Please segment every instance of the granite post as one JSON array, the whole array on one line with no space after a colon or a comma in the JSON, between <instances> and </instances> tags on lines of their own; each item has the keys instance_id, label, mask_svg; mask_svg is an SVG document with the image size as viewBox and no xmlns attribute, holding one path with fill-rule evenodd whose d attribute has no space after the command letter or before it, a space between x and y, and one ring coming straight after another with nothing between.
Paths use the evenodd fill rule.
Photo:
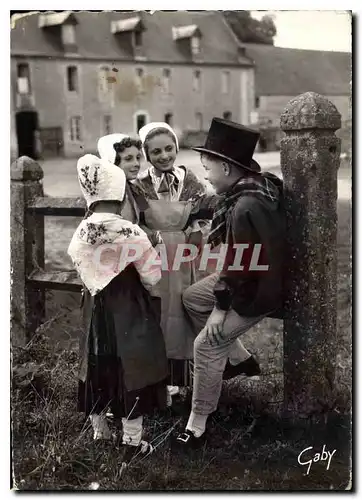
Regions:
<instances>
[{"instance_id":1,"label":"granite post","mask_svg":"<svg viewBox=\"0 0 362 500\"><path fill-rule=\"evenodd\" d=\"M281 129L286 133L281 143L281 166L284 180L287 217L287 249L285 280L284 361L284 410L286 415L304 418L328 413L332 401L337 349L336 342L337 320L337 175L340 162L340 141L334 133L341 125L341 115L331 102L319 94L309 92L291 99L281 116Z\"/></svg>"},{"instance_id":2,"label":"granite post","mask_svg":"<svg viewBox=\"0 0 362 500\"><path fill-rule=\"evenodd\" d=\"M11 166L11 342L13 346L24 346L29 340L43 320L45 313L45 292L35 289L28 284L27 278L33 270L44 267L44 217L27 213L27 206L37 198L43 196L43 187L42 182L43 172L38 163L28 157L24 156L14 161Z\"/></svg>"}]
</instances>

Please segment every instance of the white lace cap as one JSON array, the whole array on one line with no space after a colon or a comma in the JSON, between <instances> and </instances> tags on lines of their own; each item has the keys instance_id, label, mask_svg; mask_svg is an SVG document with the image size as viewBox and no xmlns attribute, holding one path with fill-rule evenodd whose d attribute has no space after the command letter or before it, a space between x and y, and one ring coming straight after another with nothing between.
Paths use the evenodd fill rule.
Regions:
<instances>
[{"instance_id":1,"label":"white lace cap","mask_svg":"<svg viewBox=\"0 0 362 500\"><path fill-rule=\"evenodd\" d=\"M109 200L116 201L122 201L125 195L126 179L125 175L122 169L110 162L99 158L91 154L86 154L79 159L77 163L78 178L82 193L86 201L88 209L93 202Z\"/></svg>"},{"instance_id":2,"label":"white lace cap","mask_svg":"<svg viewBox=\"0 0 362 500\"><path fill-rule=\"evenodd\" d=\"M130 138L128 135L120 133L110 134L102 137L98 140L97 147L98 153L101 158L110 162L114 164L116 157L116 152L114 148L114 144L122 141L123 139Z\"/></svg>"},{"instance_id":3,"label":"white lace cap","mask_svg":"<svg viewBox=\"0 0 362 500\"><path fill-rule=\"evenodd\" d=\"M139 136L142 142L142 149L145 157L146 159L146 154L144 149L144 145L148 135L151 131L158 128L162 128L167 130L172 134L175 139L176 146L176 150L178 153L179 149L179 146L178 139L176 134L170 125L165 122L151 122L139 129Z\"/></svg>"}]
</instances>

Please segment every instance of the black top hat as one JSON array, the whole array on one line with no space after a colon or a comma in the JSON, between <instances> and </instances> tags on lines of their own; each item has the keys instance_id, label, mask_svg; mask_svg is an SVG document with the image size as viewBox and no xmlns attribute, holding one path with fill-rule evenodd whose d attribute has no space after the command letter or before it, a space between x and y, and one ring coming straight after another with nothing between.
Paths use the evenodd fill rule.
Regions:
<instances>
[{"instance_id":1,"label":"black top hat","mask_svg":"<svg viewBox=\"0 0 362 500\"><path fill-rule=\"evenodd\" d=\"M235 165L257 173L261 171L259 164L252 158L256 146L260 136L258 132L242 125L231 121L218 118L213 118L206 141L204 146L191 148L201 153L207 153L230 162Z\"/></svg>"}]
</instances>

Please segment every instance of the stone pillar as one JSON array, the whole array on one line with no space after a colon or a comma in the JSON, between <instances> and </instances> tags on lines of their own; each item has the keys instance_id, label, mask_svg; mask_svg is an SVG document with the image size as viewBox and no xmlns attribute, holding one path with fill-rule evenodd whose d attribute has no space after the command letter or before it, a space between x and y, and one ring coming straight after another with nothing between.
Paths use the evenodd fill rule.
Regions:
<instances>
[{"instance_id":1,"label":"stone pillar","mask_svg":"<svg viewBox=\"0 0 362 500\"><path fill-rule=\"evenodd\" d=\"M291 99L281 116L281 128L286 134L281 143L281 167L284 181L287 218L287 238L288 244L285 283L284 357L285 399L284 409L287 415L305 417L326 412L332 397L337 349L336 342L337 318L337 174L340 161L340 141L334 133L341 125L341 115L332 103L319 94L309 92Z\"/></svg>"},{"instance_id":2,"label":"stone pillar","mask_svg":"<svg viewBox=\"0 0 362 500\"><path fill-rule=\"evenodd\" d=\"M42 182L43 172L40 166L33 160L23 155L11 164L11 307L11 339L12 345L24 345L29 341L31 336L44 319L45 307L45 295L44 291L37 290L29 286L26 279L33 270L44 267L44 217L27 213L26 207L38 197L43 196L43 187Z\"/></svg>"}]
</instances>

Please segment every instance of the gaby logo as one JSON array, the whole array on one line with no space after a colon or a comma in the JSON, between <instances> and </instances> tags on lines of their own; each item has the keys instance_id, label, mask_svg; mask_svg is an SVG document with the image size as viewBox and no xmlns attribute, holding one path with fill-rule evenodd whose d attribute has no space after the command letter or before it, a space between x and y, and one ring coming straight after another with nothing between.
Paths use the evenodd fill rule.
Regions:
<instances>
[{"instance_id":1,"label":"gaby logo","mask_svg":"<svg viewBox=\"0 0 362 500\"><path fill-rule=\"evenodd\" d=\"M265 272L269 270L269 265L265 263L261 257L262 251L262 245L245 243L231 245L223 244L216 251L211 249L210 245L206 244L201 248L192 244L178 244L172 247L160 243L153 249L138 243L127 242L120 244L105 244L98 247L94 255L95 263L103 272L107 270L114 273L117 268L119 272L132 262L136 262L143 273L151 272L158 268L164 271L179 271L183 264L196 261L198 270L212 272L225 270L236 272Z\"/></svg>"},{"instance_id":2,"label":"gaby logo","mask_svg":"<svg viewBox=\"0 0 362 500\"><path fill-rule=\"evenodd\" d=\"M326 470L330 470L329 469L331 462L333 456L337 450L336 449L331 452L326 450L326 446L324 443L323 448L321 453L315 453L313 457L307 460L308 450L314 450L312 446L308 447L301 452L298 457L298 463L301 465L308 465L306 474L309 475L310 469L311 471L312 464L321 461L326 461L327 463Z\"/></svg>"}]
</instances>

